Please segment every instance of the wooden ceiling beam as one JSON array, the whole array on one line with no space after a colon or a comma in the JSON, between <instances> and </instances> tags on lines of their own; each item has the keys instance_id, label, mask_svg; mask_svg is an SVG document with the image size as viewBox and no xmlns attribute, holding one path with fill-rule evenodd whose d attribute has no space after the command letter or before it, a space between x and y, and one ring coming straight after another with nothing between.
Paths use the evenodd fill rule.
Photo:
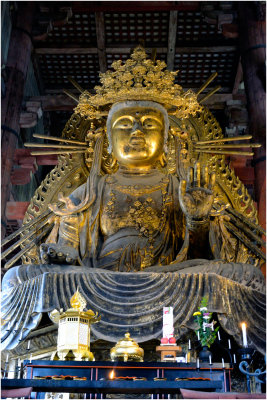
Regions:
<instances>
[{"instance_id":1,"label":"wooden ceiling beam","mask_svg":"<svg viewBox=\"0 0 267 400\"><path fill-rule=\"evenodd\" d=\"M37 101L41 102L42 110L45 111L72 111L75 106L77 105L75 101L71 98L63 94L56 95L36 96L33 97L29 100L35 99L35 101Z\"/></svg>"},{"instance_id":2,"label":"wooden ceiling beam","mask_svg":"<svg viewBox=\"0 0 267 400\"><path fill-rule=\"evenodd\" d=\"M83 48L76 46L72 46L74 47L61 47L59 48L55 47L35 48L35 53L39 55L39 54L43 55L44 54L53 54L57 55L66 54L98 54L98 50L97 47L89 47Z\"/></svg>"},{"instance_id":3,"label":"wooden ceiling beam","mask_svg":"<svg viewBox=\"0 0 267 400\"><path fill-rule=\"evenodd\" d=\"M97 44L97 49L99 60L100 73L101 72L106 72L107 68L106 48L105 45L105 28L104 13L102 12L96 12L95 15L96 28Z\"/></svg>"},{"instance_id":4,"label":"wooden ceiling beam","mask_svg":"<svg viewBox=\"0 0 267 400\"><path fill-rule=\"evenodd\" d=\"M176 53L185 53L189 54L200 53L219 53L234 52L237 50L237 46L233 46L209 46L189 47L176 47L175 50Z\"/></svg>"},{"instance_id":5,"label":"wooden ceiling beam","mask_svg":"<svg viewBox=\"0 0 267 400\"><path fill-rule=\"evenodd\" d=\"M108 13L117 12L146 12L171 11L175 10L182 11L196 11L200 9L200 1L182 1L178 2L174 1L133 1L127 2L121 1L117 2L109 1L93 2L75 1L72 5L72 9L74 13L78 13L99 12L110 12Z\"/></svg>"},{"instance_id":6,"label":"wooden ceiling beam","mask_svg":"<svg viewBox=\"0 0 267 400\"><path fill-rule=\"evenodd\" d=\"M178 11L170 11L169 20L169 29L168 40L167 61L167 69L171 71L173 71L174 67L175 49L176 42L177 28Z\"/></svg>"},{"instance_id":7,"label":"wooden ceiling beam","mask_svg":"<svg viewBox=\"0 0 267 400\"><path fill-rule=\"evenodd\" d=\"M45 47L35 48L35 53L38 54L98 54L98 47L84 47L74 46L70 47L55 48ZM237 46L211 46L189 47L175 47L175 53L185 53L189 54L198 53L217 53L234 52L237 50ZM121 45L118 47L106 47L106 54L128 54L132 51L135 46L130 47L128 46L125 47ZM158 54L164 54L168 53L168 47L155 47ZM150 52L155 48L150 47L146 47L146 52Z\"/></svg>"}]
</instances>

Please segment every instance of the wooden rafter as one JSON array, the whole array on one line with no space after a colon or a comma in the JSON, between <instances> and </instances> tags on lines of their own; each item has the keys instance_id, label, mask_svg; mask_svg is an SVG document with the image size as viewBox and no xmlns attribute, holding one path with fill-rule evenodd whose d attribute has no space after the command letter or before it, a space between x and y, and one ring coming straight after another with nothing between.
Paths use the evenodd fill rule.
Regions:
<instances>
[{"instance_id":1,"label":"wooden rafter","mask_svg":"<svg viewBox=\"0 0 267 400\"><path fill-rule=\"evenodd\" d=\"M67 46L58 48L56 47L41 47L35 49L36 54L98 54L98 48L94 47L78 47L80 46L67 47ZM194 53L214 53L235 52L237 49L237 47L233 45L234 46L212 46L190 47L176 47L175 50L176 53L185 53L189 54ZM130 47L128 45L124 47L125 46L120 45L119 47L106 47L106 54L129 54L132 50L134 46ZM157 54L164 54L168 53L168 47L156 47L157 51ZM150 47L146 47L147 52L151 52L152 48Z\"/></svg>"},{"instance_id":2,"label":"wooden rafter","mask_svg":"<svg viewBox=\"0 0 267 400\"><path fill-rule=\"evenodd\" d=\"M124 1L115 2L111 1L89 2L82 1L73 2L73 6L72 8L74 13L89 12L129 12L162 11L170 11L174 10L187 11L195 11L199 10L200 6L200 1L183 1L179 2L173 1L132 1L128 2Z\"/></svg>"},{"instance_id":3,"label":"wooden rafter","mask_svg":"<svg viewBox=\"0 0 267 400\"><path fill-rule=\"evenodd\" d=\"M170 11L169 22L168 46L167 55L167 67L169 70L173 70L174 68L175 46L176 44L177 27L177 23L178 11Z\"/></svg>"},{"instance_id":4,"label":"wooden rafter","mask_svg":"<svg viewBox=\"0 0 267 400\"><path fill-rule=\"evenodd\" d=\"M105 72L107 69L106 48L105 50L105 28L104 13L102 12L96 12L95 15L96 26L97 44L97 49L99 60L100 72Z\"/></svg>"}]
</instances>

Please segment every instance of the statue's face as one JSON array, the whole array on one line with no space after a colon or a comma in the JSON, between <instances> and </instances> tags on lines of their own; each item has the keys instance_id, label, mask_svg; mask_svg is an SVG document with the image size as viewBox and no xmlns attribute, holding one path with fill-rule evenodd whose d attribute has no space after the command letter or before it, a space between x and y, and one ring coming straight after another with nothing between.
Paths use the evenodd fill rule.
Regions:
<instances>
[{"instance_id":1,"label":"statue's face","mask_svg":"<svg viewBox=\"0 0 267 400\"><path fill-rule=\"evenodd\" d=\"M164 140L164 115L158 110L151 107L134 106L132 107L125 107L115 112L114 113L111 119L111 133L113 152L120 165L130 168L142 167L147 168L151 167L159 158L163 154Z\"/></svg>"}]
</instances>

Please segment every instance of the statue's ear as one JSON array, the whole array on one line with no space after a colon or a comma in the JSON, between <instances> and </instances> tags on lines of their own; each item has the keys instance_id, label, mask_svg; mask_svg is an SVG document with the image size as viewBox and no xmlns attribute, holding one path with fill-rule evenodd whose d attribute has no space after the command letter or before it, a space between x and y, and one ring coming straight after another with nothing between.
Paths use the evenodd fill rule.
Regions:
<instances>
[{"instance_id":1,"label":"statue's ear","mask_svg":"<svg viewBox=\"0 0 267 400\"><path fill-rule=\"evenodd\" d=\"M117 162L117 160L114 155L112 151L111 156L111 160L110 167L112 170L115 166Z\"/></svg>"},{"instance_id":2,"label":"statue's ear","mask_svg":"<svg viewBox=\"0 0 267 400\"><path fill-rule=\"evenodd\" d=\"M167 165L167 161L165 152L163 152L160 157L159 160L161 167L163 168Z\"/></svg>"}]
</instances>

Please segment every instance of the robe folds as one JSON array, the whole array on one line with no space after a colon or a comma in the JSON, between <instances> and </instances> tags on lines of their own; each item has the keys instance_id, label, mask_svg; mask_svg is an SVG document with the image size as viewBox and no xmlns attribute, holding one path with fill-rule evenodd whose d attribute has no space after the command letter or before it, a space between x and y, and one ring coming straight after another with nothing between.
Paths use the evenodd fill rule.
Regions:
<instances>
[{"instance_id":1,"label":"robe folds","mask_svg":"<svg viewBox=\"0 0 267 400\"><path fill-rule=\"evenodd\" d=\"M37 327L43 313L62 308L65 310L70 307L70 299L78 287L81 294L85 297L87 304L87 309L91 309L101 315L101 321L91 327L94 339L102 339L112 342L116 342L124 336L125 332L129 331L132 337L140 342L156 338L160 339L162 335L162 307L167 306L172 306L174 315L174 332L177 339L191 329L196 329L193 314L197 309L203 296L208 296L209 311L217 313L219 322L222 328L235 339L238 344L242 346L241 322L246 321L248 328L248 345L264 354L266 329L265 316L265 296L263 292L212 272L196 273L184 272L136 272L132 273L108 271L96 268L88 268L66 265L24 265L13 269L12 274L7 273L3 285L2 310L3 318L7 319L12 313L12 320L19 322L21 328L17 331L11 326L7 329L8 323L2 327L2 348L11 349L17 346L19 339L25 339L31 330ZM205 263L203 260L198 267L205 271ZM212 269L212 265L208 263L206 267Z\"/></svg>"}]
</instances>

